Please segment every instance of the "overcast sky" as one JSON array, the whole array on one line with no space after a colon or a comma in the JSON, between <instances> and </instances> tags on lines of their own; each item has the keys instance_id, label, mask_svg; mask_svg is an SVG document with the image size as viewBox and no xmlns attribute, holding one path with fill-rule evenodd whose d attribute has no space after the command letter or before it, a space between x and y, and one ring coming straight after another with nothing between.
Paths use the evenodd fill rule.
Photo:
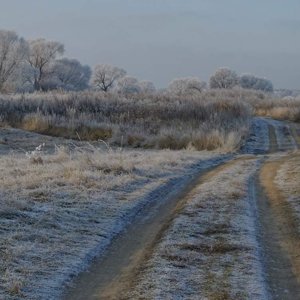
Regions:
<instances>
[{"instance_id":1,"label":"overcast sky","mask_svg":"<svg viewBox=\"0 0 300 300\"><path fill-rule=\"evenodd\" d=\"M77 59L92 66L98 63L109 63L125 68L130 75L153 81L158 87L166 86L168 82L174 78L188 76L197 76L206 81L217 67L227 66L241 73L251 73L271 79L277 88L289 88L300 89L300 0L67 0L0 0L0 29L13 29L26 39L42 37L63 42L66 48L66 56Z\"/></svg>"}]
</instances>

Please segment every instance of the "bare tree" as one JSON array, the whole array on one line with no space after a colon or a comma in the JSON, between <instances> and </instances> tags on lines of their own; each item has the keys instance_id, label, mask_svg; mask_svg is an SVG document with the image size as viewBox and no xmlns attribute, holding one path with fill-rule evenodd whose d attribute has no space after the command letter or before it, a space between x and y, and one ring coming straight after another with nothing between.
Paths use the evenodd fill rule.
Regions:
<instances>
[{"instance_id":1,"label":"bare tree","mask_svg":"<svg viewBox=\"0 0 300 300\"><path fill-rule=\"evenodd\" d=\"M43 80L45 80L46 71L50 64L60 55L64 54L64 45L58 42L54 41L48 41L44 39L39 39L35 40L29 41L29 52L26 59L29 64L33 70L32 75L33 73L33 84L35 90L41 90L42 86L41 84Z\"/></svg>"},{"instance_id":2,"label":"bare tree","mask_svg":"<svg viewBox=\"0 0 300 300\"><path fill-rule=\"evenodd\" d=\"M127 95L132 94L136 94L141 93L141 89L139 81L134 77L130 76L125 76L118 80L116 88L116 91L119 93Z\"/></svg>"},{"instance_id":3,"label":"bare tree","mask_svg":"<svg viewBox=\"0 0 300 300\"><path fill-rule=\"evenodd\" d=\"M88 85L91 75L91 71L90 67L86 65L82 65L78 60L64 58L59 60L54 61L45 72L45 77L41 84L43 90L58 89L73 91L77 91L87 89Z\"/></svg>"},{"instance_id":4,"label":"bare tree","mask_svg":"<svg viewBox=\"0 0 300 300\"><path fill-rule=\"evenodd\" d=\"M116 82L116 81L120 79L126 75L126 71L120 68L106 64L96 65L95 67L92 78L92 85L97 88L101 89L102 91L107 92L115 86Z\"/></svg>"},{"instance_id":5,"label":"bare tree","mask_svg":"<svg viewBox=\"0 0 300 300\"><path fill-rule=\"evenodd\" d=\"M155 85L150 81L144 80L139 82L139 86L142 93L149 94L155 93L156 91Z\"/></svg>"},{"instance_id":6,"label":"bare tree","mask_svg":"<svg viewBox=\"0 0 300 300\"><path fill-rule=\"evenodd\" d=\"M169 92L176 95L185 95L190 94L201 93L206 87L206 83L200 80L199 78L195 77L187 77L185 78L181 78L175 79L169 84L168 89Z\"/></svg>"},{"instance_id":7,"label":"bare tree","mask_svg":"<svg viewBox=\"0 0 300 300\"><path fill-rule=\"evenodd\" d=\"M3 91L5 85L11 78L18 67L22 61L26 53L26 42L21 38L13 31L0 30L0 92Z\"/></svg>"},{"instance_id":8,"label":"bare tree","mask_svg":"<svg viewBox=\"0 0 300 300\"><path fill-rule=\"evenodd\" d=\"M210 88L215 89L229 89L234 87L234 86L238 85L239 81L236 72L233 71L227 68L219 68L215 73L210 79Z\"/></svg>"}]
</instances>

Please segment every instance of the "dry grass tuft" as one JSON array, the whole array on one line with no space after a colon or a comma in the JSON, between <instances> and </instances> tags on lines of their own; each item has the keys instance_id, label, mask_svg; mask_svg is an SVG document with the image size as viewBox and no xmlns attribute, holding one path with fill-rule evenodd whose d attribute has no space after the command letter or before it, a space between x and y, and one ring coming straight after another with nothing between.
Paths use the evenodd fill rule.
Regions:
<instances>
[{"instance_id":1,"label":"dry grass tuft","mask_svg":"<svg viewBox=\"0 0 300 300\"><path fill-rule=\"evenodd\" d=\"M208 298L210 300L231 300L232 298L229 292L225 290L220 290L218 291L217 291L209 293Z\"/></svg>"},{"instance_id":2,"label":"dry grass tuft","mask_svg":"<svg viewBox=\"0 0 300 300\"><path fill-rule=\"evenodd\" d=\"M12 282L8 289L10 294L14 296L22 296L22 291L21 293L22 287L22 283L18 281L13 281L15 282Z\"/></svg>"},{"instance_id":3,"label":"dry grass tuft","mask_svg":"<svg viewBox=\"0 0 300 300\"><path fill-rule=\"evenodd\" d=\"M247 101L253 108L256 115L266 117L270 117L274 119L283 120L287 120L295 122L300 122L300 98L296 99L278 99L267 98L260 100L248 99Z\"/></svg>"}]
</instances>

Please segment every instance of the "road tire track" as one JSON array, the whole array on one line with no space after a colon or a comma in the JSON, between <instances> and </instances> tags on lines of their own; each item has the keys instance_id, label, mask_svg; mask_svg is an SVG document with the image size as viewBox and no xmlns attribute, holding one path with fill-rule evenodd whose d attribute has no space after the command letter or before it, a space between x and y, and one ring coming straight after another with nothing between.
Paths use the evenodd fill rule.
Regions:
<instances>
[{"instance_id":1,"label":"road tire track","mask_svg":"<svg viewBox=\"0 0 300 300\"><path fill-rule=\"evenodd\" d=\"M265 268L266 277L270 293L273 299L280 299L293 300L300 299L300 237L297 228L297 222L289 205L274 182L277 171L284 161L284 158L273 161L267 161L262 167L260 171L259 178L256 183L257 199L257 203L259 215L260 231L260 240L263 250L263 260Z\"/></svg>"}]
</instances>

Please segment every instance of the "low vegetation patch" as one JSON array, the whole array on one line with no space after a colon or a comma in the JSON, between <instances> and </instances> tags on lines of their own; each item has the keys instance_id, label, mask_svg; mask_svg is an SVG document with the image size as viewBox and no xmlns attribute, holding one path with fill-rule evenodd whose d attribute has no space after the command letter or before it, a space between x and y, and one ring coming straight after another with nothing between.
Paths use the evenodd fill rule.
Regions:
<instances>
[{"instance_id":1,"label":"low vegetation patch","mask_svg":"<svg viewBox=\"0 0 300 300\"><path fill-rule=\"evenodd\" d=\"M4 124L40 133L68 138L87 140L104 140L113 145L136 147L167 149L187 149L204 150L223 149L227 151L232 151L239 148L247 132L251 115L251 110L249 105L239 100L235 93L222 95L220 91L212 91L196 97L190 96L183 97L160 94L154 95L142 95L127 97L114 94L95 92L67 93L43 93L8 96L1 95L0 100L0 118Z\"/></svg>"},{"instance_id":2,"label":"low vegetation patch","mask_svg":"<svg viewBox=\"0 0 300 300\"><path fill-rule=\"evenodd\" d=\"M300 122L300 98L287 97L280 99L268 97L262 94L262 99L252 99L248 101L254 109L254 113L258 116L268 117L279 120L286 120L296 122Z\"/></svg>"}]
</instances>

